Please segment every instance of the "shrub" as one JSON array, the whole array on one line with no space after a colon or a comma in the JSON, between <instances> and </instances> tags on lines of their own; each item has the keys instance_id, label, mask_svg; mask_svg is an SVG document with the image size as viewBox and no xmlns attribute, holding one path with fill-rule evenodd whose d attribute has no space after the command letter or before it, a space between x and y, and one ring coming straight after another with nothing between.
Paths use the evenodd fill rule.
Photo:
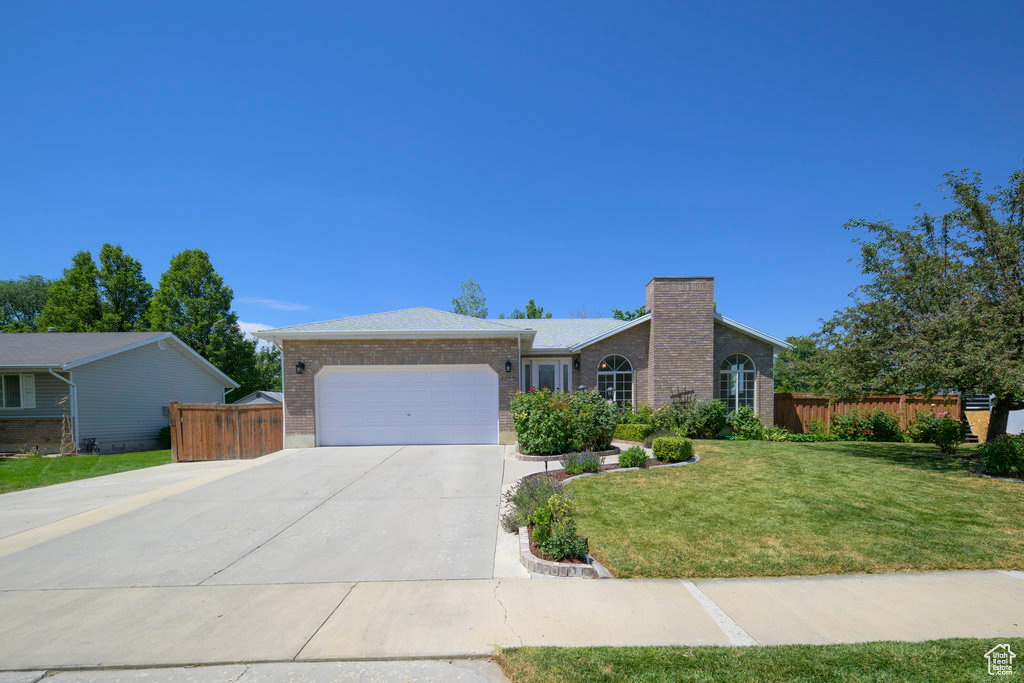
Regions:
<instances>
[{"instance_id":1,"label":"shrub","mask_svg":"<svg viewBox=\"0 0 1024 683\"><path fill-rule=\"evenodd\" d=\"M571 497L561 494L553 494L544 505L536 510L531 517L533 540L545 555L557 561L568 559L582 559L586 553L586 541L578 536L575 520L575 503Z\"/></svg>"},{"instance_id":2,"label":"shrub","mask_svg":"<svg viewBox=\"0 0 1024 683\"><path fill-rule=\"evenodd\" d=\"M544 390L516 394L511 401L511 409L522 453L550 455L577 451L596 450L605 450L609 447L618 419L616 409L593 391L580 391L572 394L554 393Z\"/></svg>"},{"instance_id":3,"label":"shrub","mask_svg":"<svg viewBox=\"0 0 1024 683\"><path fill-rule=\"evenodd\" d=\"M947 412L942 412L935 415L931 424L929 441L938 446L942 453L954 454L961 443L966 432L966 425L954 418Z\"/></svg>"},{"instance_id":4,"label":"shrub","mask_svg":"<svg viewBox=\"0 0 1024 683\"><path fill-rule=\"evenodd\" d=\"M561 459L560 461L565 472L570 475L577 475L585 473L596 473L600 471L602 463L601 458L592 452L585 452L583 453L572 453Z\"/></svg>"},{"instance_id":5,"label":"shrub","mask_svg":"<svg viewBox=\"0 0 1024 683\"><path fill-rule=\"evenodd\" d=\"M808 421L808 435L829 435L831 436L827 422L817 417L811 417Z\"/></svg>"},{"instance_id":6,"label":"shrub","mask_svg":"<svg viewBox=\"0 0 1024 683\"><path fill-rule=\"evenodd\" d=\"M887 411L880 409L871 410L855 409L846 413L833 415L828 430L840 440L850 441L900 442L905 440L897 416Z\"/></svg>"},{"instance_id":7,"label":"shrub","mask_svg":"<svg viewBox=\"0 0 1024 683\"><path fill-rule=\"evenodd\" d=\"M501 525L504 530L511 533L515 533L519 527L529 525L531 518L537 509L545 506L552 495L564 493L564 486L559 482L549 477L527 477L519 482L502 497L508 509L501 517Z\"/></svg>"},{"instance_id":8,"label":"shrub","mask_svg":"<svg viewBox=\"0 0 1024 683\"><path fill-rule=\"evenodd\" d=\"M835 435L827 433L810 433L808 434L792 433L788 435L786 440L792 442L819 442L838 441L839 439Z\"/></svg>"},{"instance_id":9,"label":"shrub","mask_svg":"<svg viewBox=\"0 0 1024 683\"><path fill-rule=\"evenodd\" d=\"M898 419L894 414L881 409L877 409L866 414L864 418L865 424L869 434L869 440L877 442L903 442L905 438Z\"/></svg>"},{"instance_id":10,"label":"shrub","mask_svg":"<svg viewBox=\"0 0 1024 683\"><path fill-rule=\"evenodd\" d=\"M623 468L641 467L646 467L648 460L647 452L644 449L637 446L633 446L621 452L618 459L619 466Z\"/></svg>"},{"instance_id":11,"label":"shrub","mask_svg":"<svg viewBox=\"0 0 1024 683\"><path fill-rule=\"evenodd\" d=\"M661 430L659 431L655 431L648 435L643 441L643 445L647 448L653 448L653 443L656 439L664 437L676 437L680 435L674 430Z\"/></svg>"},{"instance_id":12,"label":"shrub","mask_svg":"<svg viewBox=\"0 0 1024 683\"><path fill-rule=\"evenodd\" d=\"M653 449L655 457L659 460L669 463L681 462L687 460L692 456L693 452L692 442L688 438L678 437L663 437L653 440Z\"/></svg>"},{"instance_id":13,"label":"shrub","mask_svg":"<svg viewBox=\"0 0 1024 683\"><path fill-rule=\"evenodd\" d=\"M979 447L979 455L987 473L999 476L1008 476L1024 478L1024 436L1017 436L1003 435Z\"/></svg>"},{"instance_id":14,"label":"shrub","mask_svg":"<svg viewBox=\"0 0 1024 683\"><path fill-rule=\"evenodd\" d=\"M761 436L761 440L776 442L782 442L789 441L792 436L788 429L778 426L773 426L763 429Z\"/></svg>"},{"instance_id":15,"label":"shrub","mask_svg":"<svg viewBox=\"0 0 1024 683\"><path fill-rule=\"evenodd\" d=\"M866 441L869 435L869 430L860 410L855 409L845 413L839 413L831 415L831 421L829 425L829 431L842 441Z\"/></svg>"},{"instance_id":16,"label":"shrub","mask_svg":"<svg viewBox=\"0 0 1024 683\"><path fill-rule=\"evenodd\" d=\"M158 439L164 449L171 449L171 441L170 426L165 426L160 429L158 435Z\"/></svg>"},{"instance_id":17,"label":"shrub","mask_svg":"<svg viewBox=\"0 0 1024 683\"><path fill-rule=\"evenodd\" d=\"M745 406L741 406L734 412L729 414L726 419L727 423L736 437L740 439L755 440L760 440L764 431L764 427L758 418L750 408Z\"/></svg>"},{"instance_id":18,"label":"shrub","mask_svg":"<svg viewBox=\"0 0 1024 683\"><path fill-rule=\"evenodd\" d=\"M677 399L653 412L651 423L654 431L673 432L692 438L711 439L716 437L726 425L726 404L720 400L712 399L696 402Z\"/></svg>"},{"instance_id":19,"label":"shrub","mask_svg":"<svg viewBox=\"0 0 1024 683\"><path fill-rule=\"evenodd\" d=\"M653 428L651 425L640 423L620 423L614 430L614 438L618 440L641 442L652 432Z\"/></svg>"}]
</instances>

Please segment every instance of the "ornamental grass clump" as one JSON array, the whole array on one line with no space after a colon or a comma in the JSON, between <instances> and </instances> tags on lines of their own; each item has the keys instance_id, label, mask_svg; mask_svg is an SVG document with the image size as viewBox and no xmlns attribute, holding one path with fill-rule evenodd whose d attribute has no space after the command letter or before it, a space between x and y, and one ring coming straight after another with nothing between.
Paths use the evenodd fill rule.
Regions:
<instances>
[{"instance_id":1,"label":"ornamental grass clump","mask_svg":"<svg viewBox=\"0 0 1024 683\"><path fill-rule=\"evenodd\" d=\"M548 476L523 478L502 497L507 509L501 516L501 525L506 532L516 533L520 527L529 525L531 518L536 510L544 506L552 495L565 493L563 484Z\"/></svg>"}]
</instances>

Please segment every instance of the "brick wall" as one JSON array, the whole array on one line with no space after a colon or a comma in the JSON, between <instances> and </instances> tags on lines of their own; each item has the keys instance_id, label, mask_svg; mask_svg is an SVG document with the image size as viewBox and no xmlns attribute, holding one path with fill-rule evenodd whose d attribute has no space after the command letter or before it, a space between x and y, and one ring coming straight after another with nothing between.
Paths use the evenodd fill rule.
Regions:
<instances>
[{"instance_id":1,"label":"brick wall","mask_svg":"<svg viewBox=\"0 0 1024 683\"><path fill-rule=\"evenodd\" d=\"M60 451L62 418L0 418L0 452L23 452L36 448L45 453L55 453Z\"/></svg>"},{"instance_id":2,"label":"brick wall","mask_svg":"<svg viewBox=\"0 0 1024 683\"><path fill-rule=\"evenodd\" d=\"M616 354L621 355L628 359L633 368L634 395L633 400L634 405L640 405L647 402L648 388L648 358L651 326L649 322L645 322L582 349L580 355L580 370L574 370L573 379L574 389L582 384L592 390L597 389L597 370L599 362L609 355Z\"/></svg>"},{"instance_id":3,"label":"brick wall","mask_svg":"<svg viewBox=\"0 0 1024 683\"><path fill-rule=\"evenodd\" d=\"M678 397L695 400L703 400L714 396L714 281L711 277L667 278L658 277L651 280L646 286L646 307L652 314L649 337L647 388L646 402L656 408Z\"/></svg>"},{"instance_id":4,"label":"brick wall","mask_svg":"<svg viewBox=\"0 0 1024 683\"><path fill-rule=\"evenodd\" d=\"M322 367L332 365L489 364L498 375L499 413L499 431L511 432L513 428L509 406L510 394L518 390L518 347L515 339L469 339L378 340L287 340L283 342L283 387L285 402L285 445L314 445L310 439L315 433L314 377ZM293 367L301 360L305 365L304 374L296 374ZM512 360L512 373L505 373L505 360Z\"/></svg>"},{"instance_id":5,"label":"brick wall","mask_svg":"<svg viewBox=\"0 0 1024 683\"><path fill-rule=\"evenodd\" d=\"M723 361L730 355L736 353L745 354L753 360L757 370L755 382L755 411L765 426L774 425L774 389L773 366L773 347L765 342L755 339L716 322L714 326L714 347L715 379L714 394L716 398L720 396L719 370Z\"/></svg>"}]
</instances>

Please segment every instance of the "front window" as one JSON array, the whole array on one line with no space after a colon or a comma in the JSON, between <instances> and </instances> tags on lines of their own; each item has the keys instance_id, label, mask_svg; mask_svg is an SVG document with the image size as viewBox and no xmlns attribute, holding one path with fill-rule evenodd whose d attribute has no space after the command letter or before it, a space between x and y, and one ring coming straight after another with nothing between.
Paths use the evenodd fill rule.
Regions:
<instances>
[{"instance_id":1,"label":"front window","mask_svg":"<svg viewBox=\"0 0 1024 683\"><path fill-rule=\"evenodd\" d=\"M0 393L0 407L7 408L21 408L20 375L4 375L0 377L0 383L2 390Z\"/></svg>"},{"instance_id":2,"label":"front window","mask_svg":"<svg viewBox=\"0 0 1024 683\"><path fill-rule=\"evenodd\" d=\"M633 373L631 365L625 357L618 355L613 355L605 358L598 364L597 379L597 389L599 394L606 399L615 401L618 405L622 405L633 401Z\"/></svg>"},{"instance_id":3,"label":"front window","mask_svg":"<svg viewBox=\"0 0 1024 683\"><path fill-rule=\"evenodd\" d=\"M740 407L754 408L754 398L756 371L753 361L748 357L742 354L733 354L726 358L721 367L720 374L720 398L725 401L730 412L734 412Z\"/></svg>"}]
</instances>

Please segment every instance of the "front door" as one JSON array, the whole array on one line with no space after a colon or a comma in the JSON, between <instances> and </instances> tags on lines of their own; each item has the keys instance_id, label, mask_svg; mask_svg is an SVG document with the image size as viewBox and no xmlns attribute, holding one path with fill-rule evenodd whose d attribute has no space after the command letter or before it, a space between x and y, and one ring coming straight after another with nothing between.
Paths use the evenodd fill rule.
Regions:
<instances>
[{"instance_id":1,"label":"front door","mask_svg":"<svg viewBox=\"0 0 1024 683\"><path fill-rule=\"evenodd\" d=\"M523 384L523 390L525 391L532 387L539 390L544 389L554 392L564 391L569 393L572 389L571 380L571 359L546 359L529 358L523 360L522 370Z\"/></svg>"}]
</instances>

